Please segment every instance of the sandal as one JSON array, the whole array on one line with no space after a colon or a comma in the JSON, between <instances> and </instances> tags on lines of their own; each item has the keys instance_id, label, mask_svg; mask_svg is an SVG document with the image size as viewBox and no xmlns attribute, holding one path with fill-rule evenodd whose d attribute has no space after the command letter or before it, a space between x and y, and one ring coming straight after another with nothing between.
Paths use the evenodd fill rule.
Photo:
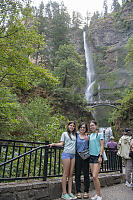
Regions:
<instances>
[{"instance_id":1,"label":"sandal","mask_svg":"<svg viewBox=\"0 0 133 200\"><path fill-rule=\"evenodd\" d=\"M88 193L86 191L83 196L84 199L88 199L89 197Z\"/></svg>"},{"instance_id":2,"label":"sandal","mask_svg":"<svg viewBox=\"0 0 133 200\"><path fill-rule=\"evenodd\" d=\"M79 193L76 195L78 199L82 199L81 193Z\"/></svg>"}]
</instances>

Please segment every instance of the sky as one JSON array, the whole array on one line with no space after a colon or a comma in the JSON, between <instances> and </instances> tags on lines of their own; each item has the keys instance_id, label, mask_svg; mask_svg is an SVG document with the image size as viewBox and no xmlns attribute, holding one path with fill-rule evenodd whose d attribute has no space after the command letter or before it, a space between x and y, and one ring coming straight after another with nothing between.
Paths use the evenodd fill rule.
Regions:
<instances>
[{"instance_id":1,"label":"sky","mask_svg":"<svg viewBox=\"0 0 133 200\"><path fill-rule=\"evenodd\" d=\"M80 12L83 17L87 16L86 15L87 11L91 13L93 16L93 14L95 11L99 11L100 14L103 10L103 4L104 0L51 0L53 1L57 1L55 2L61 3L63 1L65 6L67 7L67 10L69 14L71 14L73 10L74 11ZM31 4L33 5L37 7L38 7L38 6L41 2L42 0L32 0L33 3ZM111 5L113 0L107 0L108 4L108 8L110 8ZM45 5L46 5L48 1L49 0L43 0L44 6ZM122 0L118 0L121 5Z\"/></svg>"}]
</instances>

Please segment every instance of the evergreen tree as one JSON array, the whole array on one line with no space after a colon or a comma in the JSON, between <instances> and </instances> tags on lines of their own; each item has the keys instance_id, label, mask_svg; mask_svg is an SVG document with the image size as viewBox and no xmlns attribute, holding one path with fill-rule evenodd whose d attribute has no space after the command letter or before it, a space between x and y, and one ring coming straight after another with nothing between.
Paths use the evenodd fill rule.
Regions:
<instances>
[{"instance_id":1,"label":"evergreen tree","mask_svg":"<svg viewBox=\"0 0 133 200\"><path fill-rule=\"evenodd\" d=\"M38 10L37 9L37 13L36 17L38 21L39 22L38 27L39 34L43 35L44 38L46 42L47 43L46 48L41 48L36 56L37 63L40 65L45 65L45 67L53 70L53 66L52 59L59 47L61 45L69 42L68 34L70 22L70 17L63 3L59 4L57 2L53 2L49 1L44 7L42 3L41 3Z\"/></svg>"},{"instance_id":2,"label":"evergreen tree","mask_svg":"<svg viewBox=\"0 0 133 200\"><path fill-rule=\"evenodd\" d=\"M70 23L70 17L66 10L66 9L62 3L60 6L57 4L52 4L53 10L52 26L51 33L53 50L53 54L57 51L60 45L67 44L68 42L69 41L67 36L68 36L69 27Z\"/></svg>"},{"instance_id":3,"label":"evergreen tree","mask_svg":"<svg viewBox=\"0 0 133 200\"><path fill-rule=\"evenodd\" d=\"M86 25L88 28L89 24L91 17L91 13L87 11L86 16Z\"/></svg>"},{"instance_id":4,"label":"evergreen tree","mask_svg":"<svg viewBox=\"0 0 133 200\"><path fill-rule=\"evenodd\" d=\"M120 4L119 4L118 0L113 0L112 6L111 7L113 12L118 12L119 8L120 8Z\"/></svg>"},{"instance_id":5,"label":"evergreen tree","mask_svg":"<svg viewBox=\"0 0 133 200\"><path fill-rule=\"evenodd\" d=\"M72 16L72 24L73 28L77 29L80 28L80 27L82 24L83 19L82 18L81 14L78 12L73 11Z\"/></svg>"},{"instance_id":6,"label":"evergreen tree","mask_svg":"<svg viewBox=\"0 0 133 200\"><path fill-rule=\"evenodd\" d=\"M100 17L100 15L98 11L94 12L93 16L91 18L90 24L92 24L96 22Z\"/></svg>"},{"instance_id":7,"label":"evergreen tree","mask_svg":"<svg viewBox=\"0 0 133 200\"><path fill-rule=\"evenodd\" d=\"M81 86L84 80L84 78L82 78L83 67L82 60L80 56L76 51L73 45L71 44L67 45L60 45L59 49L56 53L55 62L54 61L55 69L55 73L57 77L58 75L60 82L60 87L65 88L72 88L74 89Z\"/></svg>"},{"instance_id":8,"label":"evergreen tree","mask_svg":"<svg viewBox=\"0 0 133 200\"><path fill-rule=\"evenodd\" d=\"M107 0L104 0L103 4L104 12L104 18L108 13L108 9Z\"/></svg>"},{"instance_id":9,"label":"evergreen tree","mask_svg":"<svg viewBox=\"0 0 133 200\"><path fill-rule=\"evenodd\" d=\"M1 5L2 5L2 9L0 10L0 14L1 18L0 25L1 29L0 36L1 51L0 52L0 83L6 85L9 87L13 87L22 88L26 89L31 87L31 83L41 80L43 78L46 80L51 82L51 79L47 70L32 63L30 59L34 53L38 51L38 47L45 47L45 43L43 37L37 33L37 28L35 24L31 14L32 10L28 3L23 9L23 4L18 4L11 0L8 1L3 1Z\"/></svg>"},{"instance_id":10,"label":"evergreen tree","mask_svg":"<svg viewBox=\"0 0 133 200\"><path fill-rule=\"evenodd\" d=\"M133 62L133 36L131 37L130 37L126 46L126 47L128 51L126 58L126 63L127 67L131 67L132 70Z\"/></svg>"}]
</instances>

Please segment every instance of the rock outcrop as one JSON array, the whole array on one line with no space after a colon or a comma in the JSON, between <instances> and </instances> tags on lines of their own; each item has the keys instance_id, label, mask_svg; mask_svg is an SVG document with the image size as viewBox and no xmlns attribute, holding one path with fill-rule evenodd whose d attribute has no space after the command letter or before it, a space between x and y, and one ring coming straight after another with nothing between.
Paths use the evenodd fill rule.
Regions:
<instances>
[{"instance_id":1,"label":"rock outcrop","mask_svg":"<svg viewBox=\"0 0 133 200\"><path fill-rule=\"evenodd\" d=\"M133 72L132 68L127 68L125 64L125 58L127 54L126 43L127 45L128 40L133 34L133 2L127 2L120 10L118 13L111 13L106 17L102 19L97 20L97 22L91 24L89 28L88 35L88 42L91 46L93 50L93 54L95 63L95 69L97 82L97 86L95 88L94 94L98 94L94 97L97 101L100 95L101 100L116 100L120 98L122 93L123 89L128 87L128 86L133 80L132 76Z\"/></svg>"}]
</instances>

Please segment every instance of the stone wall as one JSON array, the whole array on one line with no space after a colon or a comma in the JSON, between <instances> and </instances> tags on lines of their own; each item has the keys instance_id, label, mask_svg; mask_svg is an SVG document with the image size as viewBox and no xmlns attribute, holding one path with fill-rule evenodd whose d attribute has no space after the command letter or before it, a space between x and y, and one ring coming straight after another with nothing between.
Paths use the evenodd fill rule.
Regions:
<instances>
[{"instance_id":1,"label":"stone wall","mask_svg":"<svg viewBox=\"0 0 133 200\"><path fill-rule=\"evenodd\" d=\"M19 183L0 183L0 200L53 200L59 198L61 195L61 190L62 192L61 185L61 179L50 179L52 180L44 181L26 181ZM109 174L99 174L100 181L101 183L101 187L109 186L125 182L125 175L118 173L111 173ZM91 177L90 191L91 190L95 189L94 188L93 182ZM73 191L75 194L75 182L73 185ZM83 188L83 180L82 182L82 190Z\"/></svg>"}]
</instances>

